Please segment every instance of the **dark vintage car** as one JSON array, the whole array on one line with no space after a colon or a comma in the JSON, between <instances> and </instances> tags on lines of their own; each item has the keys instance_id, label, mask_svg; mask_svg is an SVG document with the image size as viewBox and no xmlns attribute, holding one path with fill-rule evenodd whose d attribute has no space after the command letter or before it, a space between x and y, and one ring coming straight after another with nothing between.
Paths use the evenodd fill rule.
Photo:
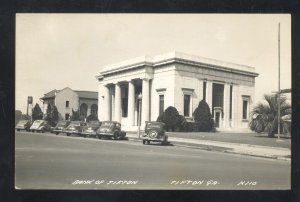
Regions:
<instances>
[{"instance_id":1,"label":"dark vintage car","mask_svg":"<svg viewBox=\"0 0 300 202\"><path fill-rule=\"evenodd\" d=\"M145 130L144 135L143 133L142 140L143 144L150 144L151 141L156 142L160 142L163 144L167 144L168 142L168 135L165 134L165 124L161 122L150 122L146 121Z\"/></svg>"},{"instance_id":2,"label":"dark vintage car","mask_svg":"<svg viewBox=\"0 0 300 202\"><path fill-rule=\"evenodd\" d=\"M17 124L15 128L17 131L23 130L28 131L30 130L31 123L30 120L20 120Z\"/></svg>"},{"instance_id":3,"label":"dark vintage car","mask_svg":"<svg viewBox=\"0 0 300 202\"><path fill-rule=\"evenodd\" d=\"M89 121L87 125L88 126L83 127L83 129L81 133L82 136L85 137L92 136L96 136L96 132L101 125L101 122L97 121Z\"/></svg>"},{"instance_id":4,"label":"dark vintage car","mask_svg":"<svg viewBox=\"0 0 300 202\"><path fill-rule=\"evenodd\" d=\"M60 120L52 130L52 133L55 133L57 136L59 133L63 133L63 131L70 123L70 121L64 120L61 121Z\"/></svg>"},{"instance_id":5,"label":"dark vintage car","mask_svg":"<svg viewBox=\"0 0 300 202\"><path fill-rule=\"evenodd\" d=\"M47 131L48 131L52 130L50 129L51 127L48 123L47 121L43 120L35 120L31 126L30 129L31 132L41 132L43 133Z\"/></svg>"},{"instance_id":6,"label":"dark vintage car","mask_svg":"<svg viewBox=\"0 0 300 202\"><path fill-rule=\"evenodd\" d=\"M125 138L126 134L126 132L121 130L121 124L119 122L113 121L104 121L99 128L96 133L96 138L97 136L100 140L103 137L110 137L114 139L121 139Z\"/></svg>"},{"instance_id":7,"label":"dark vintage car","mask_svg":"<svg viewBox=\"0 0 300 202\"><path fill-rule=\"evenodd\" d=\"M67 136L69 136L73 134L75 134L80 135L83 129L83 126L84 128L87 124L86 122L80 121L71 121L71 122L67 128L66 127L64 131L63 129L64 134L65 132Z\"/></svg>"}]
</instances>

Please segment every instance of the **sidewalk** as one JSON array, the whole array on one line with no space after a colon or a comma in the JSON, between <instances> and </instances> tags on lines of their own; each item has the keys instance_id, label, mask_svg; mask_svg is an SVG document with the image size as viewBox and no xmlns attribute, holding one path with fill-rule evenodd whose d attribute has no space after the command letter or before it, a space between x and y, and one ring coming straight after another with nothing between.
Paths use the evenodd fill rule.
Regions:
<instances>
[{"instance_id":1,"label":"sidewalk","mask_svg":"<svg viewBox=\"0 0 300 202\"><path fill-rule=\"evenodd\" d=\"M256 137L252 133L252 139L258 138L258 142L261 144L249 144L245 143L245 139L249 142L253 142L255 141L250 141L251 137L247 134L233 134L225 133L224 137L231 136L231 138L223 138L218 138L222 141L208 140L206 133L201 133L201 135L198 133L174 133L168 132L169 140L172 144L179 146L190 147L201 149L216 151L220 151L225 153L229 153L268 158L286 160L290 160L291 156L291 152L290 148L284 147L290 140L283 140L278 142L273 138L269 138L261 142L261 137ZM137 141L139 141L137 133L131 132L127 132L126 136L130 139ZM224 134L216 133L209 133L211 139L217 139L217 137ZM270 145L274 144L275 146L268 146L260 145L263 143L264 145L267 140L270 142ZM244 135L249 137L243 139L239 137ZM185 138L179 137L177 136L185 136ZM234 142L227 141L229 140L234 140ZM278 144L283 145L281 148Z\"/></svg>"}]
</instances>

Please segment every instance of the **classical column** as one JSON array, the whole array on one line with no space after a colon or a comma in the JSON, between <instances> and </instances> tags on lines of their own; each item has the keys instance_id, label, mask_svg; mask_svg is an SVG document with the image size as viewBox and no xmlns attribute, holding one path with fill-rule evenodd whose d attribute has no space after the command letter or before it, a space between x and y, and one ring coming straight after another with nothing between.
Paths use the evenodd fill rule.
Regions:
<instances>
[{"instance_id":1,"label":"classical column","mask_svg":"<svg viewBox=\"0 0 300 202\"><path fill-rule=\"evenodd\" d=\"M142 113L141 111L142 115L142 120L141 125L144 125L145 123L145 121L149 121L149 113L150 115L149 111L150 107L149 105L150 101L150 96L149 83L149 79L143 79L142 86Z\"/></svg>"},{"instance_id":2,"label":"classical column","mask_svg":"<svg viewBox=\"0 0 300 202\"><path fill-rule=\"evenodd\" d=\"M121 122L121 87L119 83L116 83L115 86L115 117L114 115L115 121L120 122Z\"/></svg>"},{"instance_id":3,"label":"classical column","mask_svg":"<svg viewBox=\"0 0 300 202\"><path fill-rule=\"evenodd\" d=\"M109 120L110 118L110 91L108 86L104 85L102 88L103 92L102 95L103 97L99 99L103 99L103 101L102 105L99 106L99 108L102 108L102 112L99 113L103 113L102 120L103 121Z\"/></svg>"},{"instance_id":4,"label":"classical column","mask_svg":"<svg viewBox=\"0 0 300 202\"><path fill-rule=\"evenodd\" d=\"M115 92L113 87L109 89L112 91L110 91L111 97L110 104L111 102L111 111L110 112L111 116L111 120L115 120L114 117L115 113L114 115L115 111Z\"/></svg>"},{"instance_id":5,"label":"classical column","mask_svg":"<svg viewBox=\"0 0 300 202\"><path fill-rule=\"evenodd\" d=\"M128 123L130 126L134 126L135 124L134 125L135 115L135 87L133 82L132 80L128 82Z\"/></svg>"},{"instance_id":6,"label":"classical column","mask_svg":"<svg viewBox=\"0 0 300 202\"><path fill-rule=\"evenodd\" d=\"M238 95L239 87L240 86L236 85L231 86L233 87L232 100L232 127L236 128L239 127L238 120L239 119L238 116L239 106L240 108L238 101L239 101L238 99Z\"/></svg>"},{"instance_id":7,"label":"classical column","mask_svg":"<svg viewBox=\"0 0 300 202\"><path fill-rule=\"evenodd\" d=\"M213 91L212 93L213 89L213 85L212 81L208 81L207 79L206 88L207 86L206 91L206 101L210 109L211 113L213 113L212 105L212 101Z\"/></svg>"},{"instance_id":8,"label":"classical column","mask_svg":"<svg viewBox=\"0 0 300 202\"><path fill-rule=\"evenodd\" d=\"M229 123L230 119L229 121L230 101L230 84L226 83L224 84L224 88L223 105L223 114L224 112L223 121L223 127L225 128L229 127Z\"/></svg>"}]
</instances>

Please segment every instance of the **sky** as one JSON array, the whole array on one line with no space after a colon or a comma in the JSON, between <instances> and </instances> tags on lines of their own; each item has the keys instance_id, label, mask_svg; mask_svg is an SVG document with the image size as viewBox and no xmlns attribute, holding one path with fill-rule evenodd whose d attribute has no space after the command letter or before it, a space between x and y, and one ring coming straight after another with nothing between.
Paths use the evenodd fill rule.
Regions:
<instances>
[{"instance_id":1,"label":"sky","mask_svg":"<svg viewBox=\"0 0 300 202\"><path fill-rule=\"evenodd\" d=\"M15 108L26 114L27 96L33 96L33 104L37 103L42 106L40 99L46 93L54 89L58 90L67 87L75 90L98 91L96 76L104 66L140 56L148 55L152 56L169 52L175 51L255 67L255 71L260 74L255 81L255 103L262 101L264 95L278 90L278 26L280 22L280 45L281 89L291 88L291 18L289 14L16 14L16 73L15 77L16 87L15 91L16 97Z\"/></svg>"}]
</instances>

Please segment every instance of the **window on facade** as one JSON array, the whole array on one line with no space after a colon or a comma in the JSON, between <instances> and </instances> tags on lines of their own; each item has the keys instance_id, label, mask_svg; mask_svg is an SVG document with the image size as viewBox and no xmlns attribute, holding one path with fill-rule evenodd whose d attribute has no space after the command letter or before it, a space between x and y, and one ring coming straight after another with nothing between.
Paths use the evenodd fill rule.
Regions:
<instances>
[{"instance_id":1,"label":"window on facade","mask_svg":"<svg viewBox=\"0 0 300 202\"><path fill-rule=\"evenodd\" d=\"M68 109L69 105L69 101L66 101L66 106Z\"/></svg>"},{"instance_id":2,"label":"window on facade","mask_svg":"<svg viewBox=\"0 0 300 202\"><path fill-rule=\"evenodd\" d=\"M203 100L206 101L206 87L207 83L205 80L203 83Z\"/></svg>"},{"instance_id":3,"label":"window on facade","mask_svg":"<svg viewBox=\"0 0 300 202\"><path fill-rule=\"evenodd\" d=\"M164 111L164 95L159 95L159 115L162 115Z\"/></svg>"},{"instance_id":4,"label":"window on facade","mask_svg":"<svg viewBox=\"0 0 300 202\"><path fill-rule=\"evenodd\" d=\"M243 118L244 120L248 119L248 100L243 100Z\"/></svg>"},{"instance_id":5,"label":"window on facade","mask_svg":"<svg viewBox=\"0 0 300 202\"><path fill-rule=\"evenodd\" d=\"M190 95L184 95L184 116L190 116Z\"/></svg>"}]
</instances>

